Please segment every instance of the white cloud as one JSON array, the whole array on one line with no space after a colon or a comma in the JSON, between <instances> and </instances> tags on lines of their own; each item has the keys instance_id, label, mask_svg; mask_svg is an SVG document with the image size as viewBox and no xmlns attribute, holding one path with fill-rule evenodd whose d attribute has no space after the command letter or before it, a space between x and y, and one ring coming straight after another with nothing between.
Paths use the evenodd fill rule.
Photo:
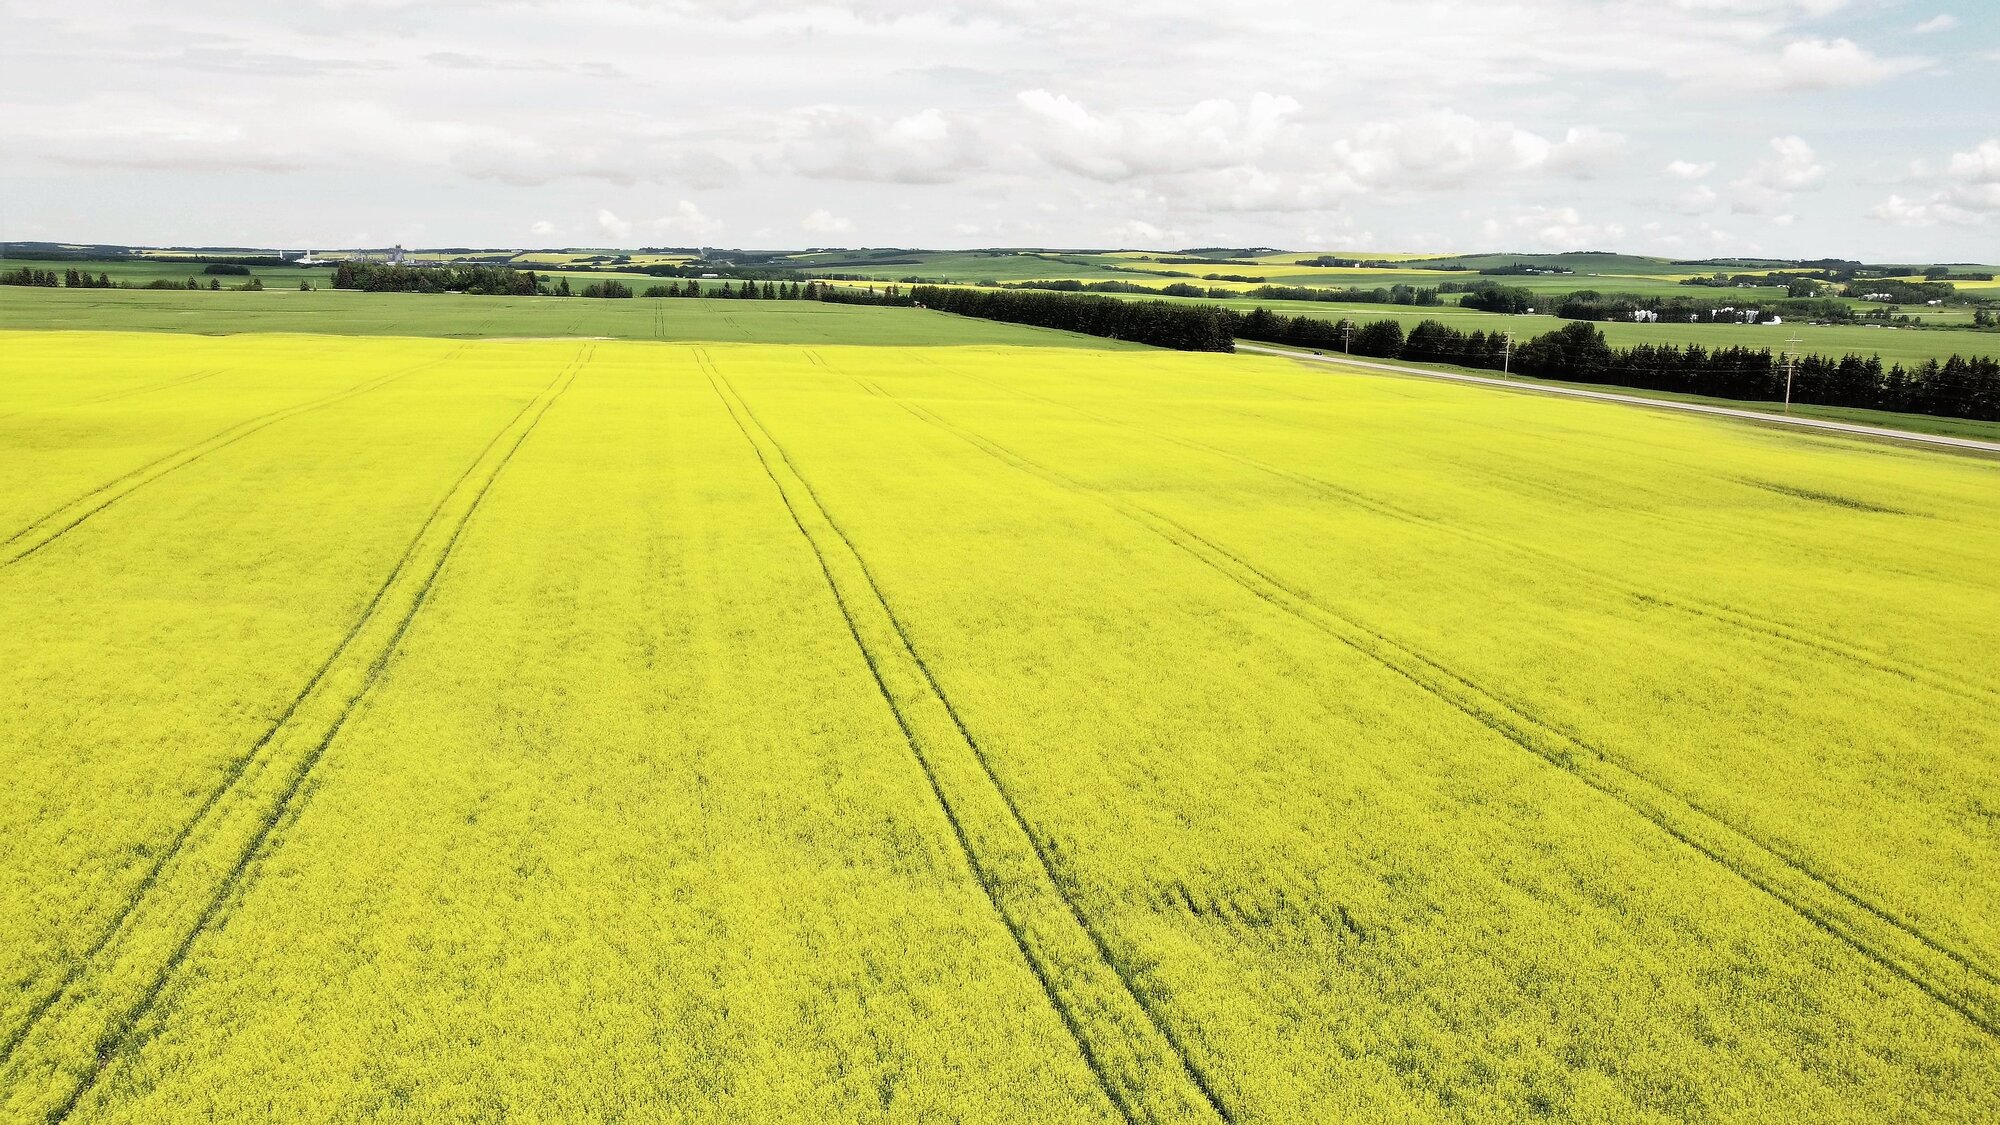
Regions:
<instances>
[{"instance_id":1,"label":"white cloud","mask_svg":"<svg viewBox=\"0 0 2000 1125\"><path fill-rule=\"evenodd\" d=\"M1819 160L1812 146L1802 138L1795 135L1775 138L1770 143L1774 156L1758 165L1753 174L1758 180L1771 186L1790 191L1805 190L1818 186L1825 176L1826 168Z\"/></svg>"},{"instance_id":2,"label":"white cloud","mask_svg":"<svg viewBox=\"0 0 2000 1125\"><path fill-rule=\"evenodd\" d=\"M725 224L705 214L699 206L690 200L681 199L668 214L649 220L642 224L645 230L659 236L680 237L697 240L719 233Z\"/></svg>"},{"instance_id":3,"label":"white cloud","mask_svg":"<svg viewBox=\"0 0 2000 1125\"><path fill-rule=\"evenodd\" d=\"M1873 217L1894 225L1913 227L1983 223L2000 216L2000 139L1988 139L1970 150L1951 155L1926 195L1920 198L1911 198L1895 193L1871 210Z\"/></svg>"},{"instance_id":4,"label":"white cloud","mask_svg":"<svg viewBox=\"0 0 2000 1125\"><path fill-rule=\"evenodd\" d=\"M1258 92L1241 104L1229 99L1209 99L1177 114L1143 109L1098 113L1067 96L1033 88L1019 93L1014 101L1026 113L1025 147L1053 166L1093 179L1114 182L1140 175L1208 170L1252 163L1272 147L1294 136L1292 120L1303 108L1295 98Z\"/></svg>"},{"instance_id":5,"label":"white cloud","mask_svg":"<svg viewBox=\"0 0 2000 1125\"><path fill-rule=\"evenodd\" d=\"M1674 208L1685 214L1702 214L1713 210L1718 204L1721 197L1715 189L1705 184L1697 184L1674 199Z\"/></svg>"},{"instance_id":6,"label":"white cloud","mask_svg":"<svg viewBox=\"0 0 2000 1125\"><path fill-rule=\"evenodd\" d=\"M806 215L800 222L800 229L812 234L819 235L846 234L854 229L854 223L848 218L836 216L824 208L818 208Z\"/></svg>"},{"instance_id":7,"label":"white cloud","mask_svg":"<svg viewBox=\"0 0 2000 1125\"><path fill-rule=\"evenodd\" d=\"M555 224L547 220L540 220L531 225L529 232L537 236L546 236L554 234L556 230Z\"/></svg>"},{"instance_id":8,"label":"white cloud","mask_svg":"<svg viewBox=\"0 0 2000 1125\"><path fill-rule=\"evenodd\" d=\"M1113 240L1126 247L1136 249L1170 249L1186 246L1189 240L1185 231L1163 228L1143 220L1131 220L1114 227L1109 232Z\"/></svg>"},{"instance_id":9,"label":"white cloud","mask_svg":"<svg viewBox=\"0 0 2000 1125\"><path fill-rule=\"evenodd\" d=\"M609 210L600 208L597 213L596 220L599 231L613 239L621 241L630 238L634 224L621 218Z\"/></svg>"},{"instance_id":10,"label":"white cloud","mask_svg":"<svg viewBox=\"0 0 2000 1125\"><path fill-rule=\"evenodd\" d=\"M1371 124L1329 146L1329 159L1349 178L1360 186L1393 189L1459 187L1494 177L1546 172L1586 177L1609 164L1624 147L1624 137L1592 128L1570 128L1561 140L1553 140L1504 122L1488 122L1449 110L1401 120Z\"/></svg>"},{"instance_id":11,"label":"white cloud","mask_svg":"<svg viewBox=\"0 0 2000 1125\"><path fill-rule=\"evenodd\" d=\"M1929 34L1946 31L1956 28L1959 24L1958 18L1948 13L1940 13L1916 25L1912 30L1914 34Z\"/></svg>"},{"instance_id":12,"label":"white cloud","mask_svg":"<svg viewBox=\"0 0 2000 1125\"><path fill-rule=\"evenodd\" d=\"M793 218L822 207L875 236L908 245L1096 242L1128 220L1216 245L1295 240L1304 231L1370 230L1381 245L1477 246L1485 217L1563 203L1590 217L1560 229L1744 207L1760 218L1797 215L1792 246L1805 254L1921 256L1956 244L1898 237L1859 247L1853 219L1892 188L1915 205L1979 213L1980 190L1933 161L1919 178L1866 185L1826 173L1817 196L1751 169L1743 138L1810 131L1820 163L1857 176L1968 145L1930 105L1993 102L1995 49L1972 35L1973 8L1931 0L1431 0L1217 7L1211 0L1153 0L1141 22L1120 6L1048 0L804 0L800 3L591 0L561 7L538 2L337 0L246 8L216 0L123 0L117 5L0 3L0 42L31 42L0 69L0 146L13 170L0 235L316 243L367 229L388 237L425 218L444 242L604 237L592 219L601 207L646 242L801 236ZM730 225L665 207L681 197L729 202ZM1906 33L1940 9L1957 10L1961 26L1918 39ZM86 168L103 191L64 190ZM161 202L141 210L116 205L137 192ZM697 44L660 67L662 44ZM546 234L523 225L537 214L557 217ZM1870 131L1869 117L1898 121L1895 132ZM1873 86L1866 103L1837 91Z\"/></svg>"},{"instance_id":13,"label":"white cloud","mask_svg":"<svg viewBox=\"0 0 2000 1125\"><path fill-rule=\"evenodd\" d=\"M1494 249L1535 249L1553 251L1608 249L1626 234L1625 227L1614 222L1601 223L1589 221L1574 207L1533 206L1505 216L1487 218L1481 226L1481 233Z\"/></svg>"},{"instance_id":14,"label":"white cloud","mask_svg":"<svg viewBox=\"0 0 2000 1125\"><path fill-rule=\"evenodd\" d=\"M1175 149L1171 129L1159 127L1153 148L1133 143L1136 138L1154 138L1158 118L1132 129L1129 122L1092 114L1068 99L1051 99L1042 108L1066 116L1074 133L1105 138L1109 148L1099 157L1081 145L1047 154L1057 166L1138 189L1147 202L1181 213L1273 213L1325 212L1362 199L1407 200L1430 194L1536 176L1587 180L1615 167L1627 144L1624 136L1591 127L1571 127L1557 140L1506 122L1489 122L1448 110L1365 124L1318 146L1288 139L1290 106L1276 99L1262 112L1224 109L1207 102L1186 114L1215 120L1235 115L1264 122L1238 144L1219 137L1207 145L1198 140Z\"/></svg>"},{"instance_id":15,"label":"white cloud","mask_svg":"<svg viewBox=\"0 0 2000 1125\"><path fill-rule=\"evenodd\" d=\"M1948 160L1947 175L1954 179L1970 185L1987 185L2000 184L2000 140L1988 139L1969 152L1956 153Z\"/></svg>"},{"instance_id":16,"label":"white cloud","mask_svg":"<svg viewBox=\"0 0 2000 1125\"><path fill-rule=\"evenodd\" d=\"M785 144L777 163L813 177L888 183L921 184L949 182L980 166L984 150L971 119L954 119L935 107L899 117L885 118L844 108L824 107L806 111L796 125L796 135Z\"/></svg>"},{"instance_id":17,"label":"white cloud","mask_svg":"<svg viewBox=\"0 0 2000 1125\"><path fill-rule=\"evenodd\" d=\"M1801 40L1785 44L1768 73L1753 72L1745 76L1749 85L1783 91L1812 91L1868 86L1927 67L1928 60L1917 58L1880 58L1848 38Z\"/></svg>"},{"instance_id":18,"label":"white cloud","mask_svg":"<svg viewBox=\"0 0 2000 1125\"><path fill-rule=\"evenodd\" d=\"M1776 212L1791 200L1795 193L1816 189L1822 185L1827 169L1809 143L1797 136L1783 136L1770 140L1771 156L1759 162L1744 177L1731 182L1731 208L1739 213L1756 214Z\"/></svg>"},{"instance_id":19,"label":"white cloud","mask_svg":"<svg viewBox=\"0 0 2000 1125\"><path fill-rule=\"evenodd\" d=\"M1978 217L1937 197L1927 200L1908 199L1899 194L1891 194L1886 200L1872 208L1870 213L1873 217L1893 225L1911 227L1926 227L1941 224L1963 224L1976 221Z\"/></svg>"}]
</instances>

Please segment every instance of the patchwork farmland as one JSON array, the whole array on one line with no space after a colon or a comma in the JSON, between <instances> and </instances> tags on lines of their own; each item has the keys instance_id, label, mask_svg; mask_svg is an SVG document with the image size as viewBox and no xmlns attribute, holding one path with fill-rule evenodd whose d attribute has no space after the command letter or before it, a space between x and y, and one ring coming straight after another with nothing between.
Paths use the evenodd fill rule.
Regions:
<instances>
[{"instance_id":1,"label":"patchwork farmland","mask_svg":"<svg viewBox=\"0 0 2000 1125\"><path fill-rule=\"evenodd\" d=\"M2000 1115L2000 463L1975 456L1246 355L1172 353L911 309L675 301L648 332L626 322L664 303L350 295L363 334L195 333L0 331L0 997L0 1116L9 1121L663 1121L1982 1120ZM190 306L119 294L160 325ZM619 306L615 333L574 319Z\"/></svg>"}]
</instances>

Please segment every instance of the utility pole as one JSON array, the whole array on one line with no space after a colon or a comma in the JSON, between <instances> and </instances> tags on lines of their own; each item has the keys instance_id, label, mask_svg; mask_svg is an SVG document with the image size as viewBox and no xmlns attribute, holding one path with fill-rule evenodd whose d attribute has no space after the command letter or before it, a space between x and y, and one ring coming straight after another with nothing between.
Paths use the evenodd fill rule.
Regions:
<instances>
[{"instance_id":1,"label":"utility pole","mask_svg":"<svg viewBox=\"0 0 2000 1125\"><path fill-rule=\"evenodd\" d=\"M1784 413L1789 414L1792 396L1793 382L1799 356L1797 346L1803 342L1795 332L1788 341L1784 356L1786 378L1784 404Z\"/></svg>"},{"instance_id":2,"label":"utility pole","mask_svg":"<svg viewBox=\"0 0 2000 1125\"><path fill-rule=\"evenodd\" d=\"M1351 356L1351 343L1354 327L1351 321L1344 318L1342 324L1343 346L1343 354Z\"/></svg>"},{"instance_id":3,"label":"utility pole","mask_svg":"<svg viewBox=\"0 0 2000 1125\"><path fill-rule=\"evenodd\" d=\"M1511 331L1503 332L1503 377L1510 377L1511 355Z\"/></svg>"}]
</instances>

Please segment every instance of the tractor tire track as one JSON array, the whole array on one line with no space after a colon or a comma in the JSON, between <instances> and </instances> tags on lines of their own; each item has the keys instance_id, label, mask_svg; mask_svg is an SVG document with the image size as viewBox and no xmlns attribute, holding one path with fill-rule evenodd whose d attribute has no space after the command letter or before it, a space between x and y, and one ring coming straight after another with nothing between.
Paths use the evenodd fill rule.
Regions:
<instances>
[{"instance_id":1,"label":"tractor tire track","mask_svg":"<svg viewBox=\"0 0 2000 1125\"><path fill-rule=\"evenodd\" d=\"M390 663L483 501L529 436L587 365L594 348L587 346L490 439L431 513L342 641L263 737L235 762L120 911L50 996L37 1003L29 1021L11 1035L0 1061L0 1086L10 1090L10 1109L25 1099L50 1123L66 1119L131 1040L203 933L214 929L253 881L256 861L283 843L275 834L303 810L308 778ZM79 1060L77 1048L87 1043L95 1057ZM403 609L398 617L382 612L389 605Z\"/></svg>"},{"instance_id":2,"label":"tractor tire track","mask_svg":"<svg viewBox=\"0 0 2000 1125\"><path fill-rule=\"evenodd\" d=\"M107 394L84 400L75 405L94 405L151 393L161 390L183 387L210 378L223 372L225 368L214 368L123 391Z\"/></svg>"},{"instance_id":3,"label":"tractor tire track","mask_svg":"<svg viewBox=\"0 0 2000 1125\"><path fill-rule=\"evenodd\" d=\"M1891 655L1799 625L1692 595L1670 595L1642 589L1614 575L1578 562L1558 552L1470 529L1305 473L1289 470L1225 448L1120 419L1104 416L1075 405L1010 387L999 381L926 360L956 376L971 379L1020 398L1046 403L1103 423L1120 426L1175 445L1227 459L1365 510L1533 560L1539 565L1553 565L1607 589L1658 606L1775 639L1965 699L2000 704L2000 688L1942 669ZM1673 518L1698 529L1696 521Z\"/></svg>"},{"instance_id":4,"label":"tractor tire track","mask_svg":"<svg viewBox=\"0 0 2000 1125\"><path fill-rule=\"evenodd\" d=\"M1136 502L1122 500L1030 459L877 387L875 391L919 418L1015 468L1106 505L1188 553L1257 598L1337 640L1510 741L1635 812L1673 838L1741 878L1990 1035L2000 1039L2000 978L1977 960L1706 809L1627 762L1539 717L1532 709L1481 686L1425 654L1335 610L1176 521Z\"/></svg>"},{"instance_id":5,"label":"tractor tire track","mask_svg":"<svg viewBox=\"0 0 2000 1125\"><path fill-rule=\"evenodd\" d=\"M134 469L78 497L0 540L0 569L11 566L40 551L84 523L140 489L281 421L362 395L426 369L449 362L463 350L463 345L444 355L307 402L284 407L247 420Z\"/></svg>"},{"instance_id":6,"label":"tractor tire track","mask_svg":"<svg viewBox=\"0 0 2000 1125\"><path fill-rule=\"evenodd\" d=\"M1002 783L916 648L856 547L778 441L702 349L694 353L728 413L743 434L818 562L848 629L951 830L972 873L1111 1103L1127 1122L1235 1121L1235 1116L1177 1036L1159 1020L1151 1001L1077 906L1010 791Z\"/></svg>"},{"instance_id":7,"label":"tractor tire track","mask_svg":"<svg viewBox=\"0 0 2000 1125\"><path fill-rule=\"evenodd\" d=\"M65 994L85 968L115 937L158 880L163 869L179 855L189 839L233 786L241 782L257 757L285 726L338 662L388 594L451 499L491 451L568 369L528 401L482 448L432 508L400 556L328 657L320 664L265 731L249 748L225 765L220 782L213 787L165 848L161 850L120 910L116 912L51 993L31 1008L25 1022L0 1043L0 1066L4 1066L41 1016Z\"/></svg>"},{"instance_id":8,"label":"tractor tire track","mask_svg":"<svg viewBox=\"0 0 2000 1125\"><path fill-rule=\"evenodd\" d=\"M224 372L222 367L173 376L161 381L65 403L34 407L24 407L0 413L0 419L11 418L30 411L52 411L69 410L184 385L202 380Z\"/></svg>"}]
</instances>

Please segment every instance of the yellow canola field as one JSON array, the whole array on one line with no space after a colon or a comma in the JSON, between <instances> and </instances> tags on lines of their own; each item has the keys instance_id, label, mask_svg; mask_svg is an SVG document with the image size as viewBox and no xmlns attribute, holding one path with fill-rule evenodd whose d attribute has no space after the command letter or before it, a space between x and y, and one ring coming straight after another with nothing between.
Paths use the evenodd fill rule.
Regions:
<instances>
[{"instance_id":1,"label":"yellow canola field","mask_svg":"<svg viewBox=\"0 0 2000 1125\"><path fill-rule=\"evenodd\" d=\"M1243 357L996 347L893 347L0 334L0 615L0 1119L30 1121L768 1121L1987 1120L2000 1112L2000 871L1993 794L2000 791L2000 468L1987 461L1666 414Z\"/></svg>"}]
</instances>

